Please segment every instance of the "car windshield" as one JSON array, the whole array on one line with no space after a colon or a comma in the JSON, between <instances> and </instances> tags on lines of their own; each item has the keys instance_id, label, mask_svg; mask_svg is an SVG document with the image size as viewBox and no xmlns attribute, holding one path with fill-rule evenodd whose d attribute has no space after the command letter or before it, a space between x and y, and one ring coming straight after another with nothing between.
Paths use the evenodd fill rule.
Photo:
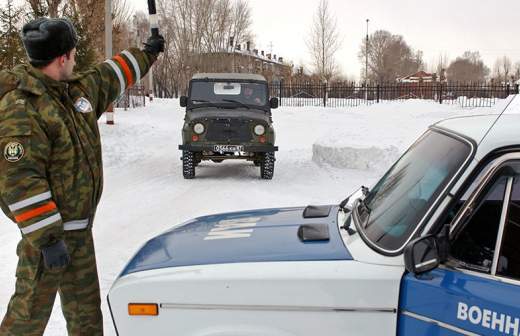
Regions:
<instances>
[{"instance_id":1,"label":"car windshield","mask_svg":"<svg viewBox=\"0 0 520 336\"><path fill-rule=\"evenodd\" d=\"M428 131L416 141L402 157L397 161L358 205L355 209L359 219L359 224L364 234L373 244L387 251L397 251L403 246L439 195L460 168L471 153L471 148L467 143L455 138L436 131Z\"/></svg>"},{"instance_id":2,"label":"car windshield","mask_svg":"<svg viewBox=\"0 0 520 336\"><path fill-rule=\"evenodd\" d=\"M246 83L224 82L215 82L193 81L191 85L190 99L193 106L208 104L222 104L238 106L265 106L267 101L267 85L260 83Z\"/></svg>"}]
</instances>

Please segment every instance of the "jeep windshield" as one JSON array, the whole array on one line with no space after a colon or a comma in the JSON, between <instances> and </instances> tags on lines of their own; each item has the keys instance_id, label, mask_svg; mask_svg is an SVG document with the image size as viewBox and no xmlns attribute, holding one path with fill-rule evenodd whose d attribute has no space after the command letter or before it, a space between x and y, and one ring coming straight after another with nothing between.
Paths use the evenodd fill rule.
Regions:
<instances>
[{"instance_id":1,"label":"jeep windshield","mask_svg":"<svg viewBox=\"0 0 520 336\"><path fill-rule=\"evenodd\" d=\"M234 108L239 107L260 106L265 107L268 99L267 85L261 83L227 82L199 81L195 81L191 82L190 101L191 107L208 106L218 106Z\"/></svg>"},{"instance_id":2,"label":"jeep windshield","mask_svg":"<svg viewBox=\"0 0 520 336\"><path fill-rule=\"evenodd\" d=\"M414 232L436 200L461 168L472 152L469 143L458 138L435 131L428 131L419 138L366 195L356 201L355 210L356 225L361 230L363 235L376 247L386 252L394 252L402 248Z\"/></svg>"}]
</instances>

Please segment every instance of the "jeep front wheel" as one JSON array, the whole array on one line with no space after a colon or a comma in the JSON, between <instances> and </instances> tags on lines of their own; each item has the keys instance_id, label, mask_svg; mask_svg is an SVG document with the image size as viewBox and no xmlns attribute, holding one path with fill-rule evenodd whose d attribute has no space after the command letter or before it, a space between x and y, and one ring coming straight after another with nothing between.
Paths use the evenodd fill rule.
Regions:
<instances>
[{"instance_id":1,"label":"jeep front wheel","mask_svg":"<svg viewBox=\"0 0 520 336\"><path fill-rule=\"evenodd\" d=\"M183 151L182 159L183 165L183 175L185 179L193 179L195 176L195 157L194 152L188 151Z\"/></svg>"},{"instance_id":2,"label":"jeep front wheel","mask_svg":"<svg viewBox=\"0 0 520 336\"><path fill-rule=\"evenodd\" d=\"M260 168L261 178L264 179L272 179L273 177L274 172L275 154L274 152L268 152L264 154L262 159L260 163Z\"/></svg>"}]
</instances>

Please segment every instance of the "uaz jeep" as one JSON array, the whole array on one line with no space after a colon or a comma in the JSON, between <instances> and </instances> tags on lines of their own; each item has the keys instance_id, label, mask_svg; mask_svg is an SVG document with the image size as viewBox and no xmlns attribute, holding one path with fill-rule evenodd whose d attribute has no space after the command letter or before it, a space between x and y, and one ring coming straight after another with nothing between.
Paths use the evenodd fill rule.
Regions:
<instances>
[{"instance_id":1,"label":"uaz jeep","mask_svg":"<svg viewBox=\"0 0 520 336\"><path fill-rule=\"evenodd\" d=\"M274 171L275 153L278 149L274 144L275 140L275 132L272 126L271 108L278 108L278 98L269 98L269 91L267 82L263 76L253 74L231 73L212 74L208 73L195 74L190 82L188 96L180 97L180 105L186 108L185 120L182 132L183 143L178 147L182 151L183 171L184 178L191 179L195 177L195 168L202 160L209 160L219 163L227 159L245 159L260 167L261 179L272 179Z\"/></svg>"}]
</instances>

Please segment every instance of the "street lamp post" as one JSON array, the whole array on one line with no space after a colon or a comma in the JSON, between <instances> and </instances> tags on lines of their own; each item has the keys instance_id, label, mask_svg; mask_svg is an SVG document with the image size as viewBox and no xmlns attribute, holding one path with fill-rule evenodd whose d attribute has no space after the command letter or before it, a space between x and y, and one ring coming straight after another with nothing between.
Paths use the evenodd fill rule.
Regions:
<instances>
[{"instance_id":1,"label":"street lamp post","mask_svg":"<svg viewBox=\"0 0 520 336\"><path fill-rule=\"evenodd\" d=\"M365 99L367 103L368 101L368 50L369 40L368 29L369 19L366 19L366 48L365 52L366 56L365 69Z\"/></svg>"},{"instance_id":2,"label":"street lamp post","mask_svg":"<svg viewBox=\"0 0 520 336\"><path fill-rule=\"evenodd\" d=\"M365 51L366 56L365 73L365 83L369 82L368 81L368 48L369 40L368 29L369 19L366 19L366 23L367 27L366 32L366 53Z\"/></svg>"}]
</instances>

